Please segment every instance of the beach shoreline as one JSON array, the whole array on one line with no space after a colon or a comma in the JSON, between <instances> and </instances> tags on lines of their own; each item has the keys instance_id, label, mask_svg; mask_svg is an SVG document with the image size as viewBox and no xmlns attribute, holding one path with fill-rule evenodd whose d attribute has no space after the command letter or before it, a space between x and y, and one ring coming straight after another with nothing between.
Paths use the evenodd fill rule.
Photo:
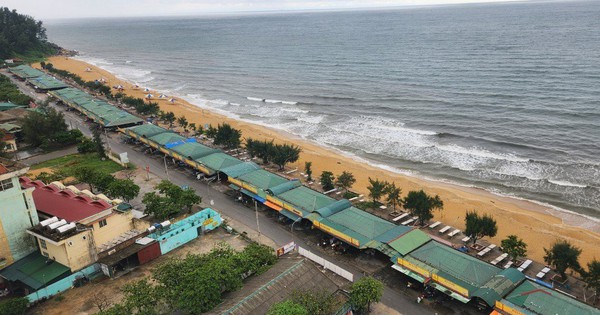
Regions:
<instances>
[{"instance_id":1,"label":"beach shoreline","mask_svg":"<svg viewBox=\"0 0 600 315\"><path fill-rule=\"evenodd\" d=\"M257 124L246 120L233 118L213 110L208 106L199 106L179 98L173 105L164 100L153 99L159 103L162 110L174 112L177 117L185 116L189 122L199 125L215 124L226 122L241 130L244 138L272 139L276 142L291 142L300 146L303 150L300 160L291 166L303 171L304 161L312 161L315 179L323 170L332 171L336 176L345 170L353 173L357 181L352 189L366 196L368 177L394 181L402 190L404 195L411 190L422 189L431 194L438 194L444 202L444 210L434 212L434 219L459 229L464 229L464 213L468 210L475 210L492 215L498 222L498 235L488 240L498 245L507 235L516 234L528 243L528 256L538 261L543 261L544 247L548 247L559 238L565 239L583 250L580 261L583 265L596 257L600 257L600 248L595 244L600 244L600 223L578 214L572 214L527 200L498 195L481 188L470 187L407 175L381 168L361 158L355 157L333 148L324 146L284 131ZM132 84L103 69L80 60L58 56L48 59L56 68L67 70L79 75L86 80L105 78L109 86L121 84L125 87L124 94L144 98L143 86L139 89L133 89ZM457 237L454 242L461 242Z\"/></svg>"}]
</instances>

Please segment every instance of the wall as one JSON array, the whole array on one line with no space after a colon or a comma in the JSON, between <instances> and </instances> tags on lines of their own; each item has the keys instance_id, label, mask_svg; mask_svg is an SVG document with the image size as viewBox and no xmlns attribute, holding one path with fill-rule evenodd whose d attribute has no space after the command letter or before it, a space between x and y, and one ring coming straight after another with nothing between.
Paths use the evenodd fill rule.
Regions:
<instances>
[{"instance_id":1,"label":"wall","mask_svg":"<svg viewBox=\"0 0 600 315\"><path fill-rule=\"evenodd\" d=\"M161 254L160 244L158 242L154 242L154 243L141 250L137 253L138 260L140 265L142 265L154 259L159 257Z\"/></svg>"},{"instance_id":2,"label":"wall","mask_svg":"<svg viewBox=\"0 0 600 315\"><path fill-rule=\"evenodd\" d=\"M91 241L91 231L84 231L59 242L57 246L46 240L46 249L44 249L38 239L38 241L42 255L46 256L66 266L70 268L72 272L79 270L95 262L96 250Z\"/></svg>"},{"instance_id":3,"label":"wall","mask_svg":"<svg viewBox=\"0 0 600 315\"><path fill-rule=\"evenodd\" d=\"M133 216L131 211L123 213L113 212L109 217L105 217L107 224L106 226L100 227L99 221L93 223L93 229L94 241L97 248L99 248L104 244L115 239L116 238L129 231L134 229L133 222L132 223Z\"/></svg>"},{"instance_id":4,"label":"wall","mask_svg":"<svg viewBox=\"0 0 600 315\"><path fill-rule=\"evenodd\" d=\"M5 258L4 267L24 257L36 249L36 245L32 236L26 233L27 229L38 223L38 216L32 196L32 189L22 190L17 176L28 169L24 169L11 173L1 175L0 180L11 179L13 187L6 190L0 191L0 259Z\"/></svg>"},{"instance_id":5,"label":"wall","mask_svg":"<svg viewBox=\"0 0 600 315\"><path fill-rule=\"evenodd\" d=\"M85 276L88 277L92 274L97 272L101 269L98 264L95 264L83 269L78 272L71 275L59 281L41 289L25 297L32 303L38 301L44 298L48 298L65 291L73 287L73 281L78 278Z\"/></svg>"},{"instance_id":6,"label":"wall","mask_svg":"<svg viewBox=\"0 0 600 315\"><path fill-rule=\"evenodd\" d=\"M201 210L201 211L172 224L168 229L159 231L148 235L151 238L155 239L160 242L161 253L165 254L174 249L198 237L198 230L200 229L201 233L203 232L212 230L220 225L223 222L219 213L209 208Z\"/></svg>"}]
</instances>

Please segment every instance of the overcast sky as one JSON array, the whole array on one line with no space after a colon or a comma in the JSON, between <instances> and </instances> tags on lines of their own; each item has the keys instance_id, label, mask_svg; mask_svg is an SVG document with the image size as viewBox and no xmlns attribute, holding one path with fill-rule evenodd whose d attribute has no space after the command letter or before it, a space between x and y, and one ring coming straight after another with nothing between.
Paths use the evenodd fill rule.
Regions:
<instances>
[{"instance_id":1,"label":"overcast sky","mask_svg":"<svg viewBox=\"0 0 600 315\"><path fill-rule=\"evenodd\" d=\"M261 11L317 10L379 7L417 5L428 5L491 2L500 2L500 0L1 0L0 6L5 6L11 9L16 9L21 13L31 15L38 19L90 17L150 16L199 15L213 13L223 13Z\"/></svg>"}]
</instances>

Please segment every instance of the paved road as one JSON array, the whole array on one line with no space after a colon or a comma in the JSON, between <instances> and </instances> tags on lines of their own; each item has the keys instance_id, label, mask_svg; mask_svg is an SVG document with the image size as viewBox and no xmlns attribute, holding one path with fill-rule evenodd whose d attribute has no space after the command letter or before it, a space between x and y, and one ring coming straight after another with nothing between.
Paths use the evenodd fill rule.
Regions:
<instances>
[{"instance_id":1,"label":"paved road","mask_svg":"<svg viewBox=\"0 0 600 315\"><path fill-rule=\"evenodd\" d=\"M108 146L111 151L118 153L127 152L130 161L140 167L148 166L153 174L161 178L168 179L178 185L187 185L204 198L201 206L210 207L239 222L243 223L251 230L247 232L256 234L258 229L256 216L255 212L242 204L234 198L223 193L216 188L223 188L218 184L195 180L190 171L175 167L171 164L167 171L165 167L165 159L159 155L145 154L143 146L133 146L123 142L123 136L117 133L108 133L106 137ZM294 239L299 246L315 251L318 251L299 237L297 232L295 238L290 230L289 226L285 226L266 216L263 212L258 212L258 221L261 233L272 240L279 246L287 243ZM382 303L391 308L396 310L402 314L442 314L448 312L441 312L421 304L417 304L413 299L386 285L384 292ZM85 121L85 117L75 111L70 111L65 107L51 104L49 105L64 113L66 122L73 128L78 129L87 136L91 136L89 125ZM333 257L323 256L328 260L353 273L356 279L363 277L363 271L353 264L337 260ZM32 93L31 89L18 81L14 81L25 91ZM45 158L40 156L33 158L26 162L40 161ZM472 309L461 309L467 313L471 313ZM33 93L38 99L42 94ZM448 314L454 314L451 310Z\"/></svg>"}]
</instances>

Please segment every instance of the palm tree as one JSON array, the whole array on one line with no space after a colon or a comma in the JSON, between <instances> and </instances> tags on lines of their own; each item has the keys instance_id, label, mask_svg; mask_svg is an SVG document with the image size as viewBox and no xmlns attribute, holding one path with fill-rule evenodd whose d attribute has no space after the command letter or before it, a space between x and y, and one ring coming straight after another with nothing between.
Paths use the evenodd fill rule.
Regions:
<instances>
[{"instance_id":1,"label":"palm tree","mask_svg":"<svg viewBox=\"0 0 600 315\"><path fill-rule=\"evenodd\" d=\"M400 187L396 187L395 182L390 183L392 184L388 184L384 192L387 196L387 202L392 205L394 211L396 210L396 206L402 204L402 200L401 195L402 191Z\"/></svg>"}]
</instances>

